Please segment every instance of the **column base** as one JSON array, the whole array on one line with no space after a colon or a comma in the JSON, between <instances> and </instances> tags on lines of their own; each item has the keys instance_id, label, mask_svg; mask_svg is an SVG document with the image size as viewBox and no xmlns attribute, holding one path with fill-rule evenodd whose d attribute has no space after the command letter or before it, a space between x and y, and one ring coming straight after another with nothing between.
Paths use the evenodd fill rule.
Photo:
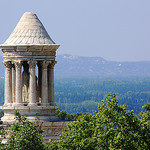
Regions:
<instances>
[{"instance_id":1,"label":"column base","mask_svg":"<svg viewBox=\"0 0 150 150\"><path fill-rule=\"evenodd\" d=\"M3 105L6 107L9 107L13 105L12 103L8 103Z\"/></svg>"},{"instance_id":2,"label":"column base","mask_svg":"<svg viewBox=\"0 0 150 150\"><path fill-rule=\"evenodd\" d=\"M54 102L50 102L50 106L56 106L56 103Z\"/></svg>"},{"instance_id":3,"label":"column base","mask_svg":"<svg viewBox=\"0 0 150 150\"><path fill-rule=\"evenodd\" d=\"M28 106L37 106L37 103L28 103Z\"/></svg>"},{"instance_id":4,"label":"column base","mask_svg":"<svg viewBox=\"0 0 150 150\"><path fill-rule=\"evenodd\" d=\"M5 122L10 122L15 121L15 119L14 110L18 110L21 114L27 117L29 121L35 121L37 118L38 117L41 123L42 122L57 121L59 120L58 117L55 116L55 111L59 108L56 106L36 106L38 105L34 106L33 105L31 106L25 106L19 105L15 106L9 106L11 107L5 106L3 106L0 108L4 110L4 116L0 119Z\"/></svg>"},{"instance_id":5,"label":"column base","mask_svg":"<svg viewBox=\"0 0 150 150\"><path fill-rule=\"evenodd\" d=\"M50 103L40 103L41 106L50 106Z\"/></svg>"},{"instance_id":6,"label":"column base","mask_svg":"<svg viewBox=\"0 0 150 150\"><path fill-rule=\"evenodd\" d=\"M24 103L13 103L12 105L13 107L18 106L24 106Z\"/></svg>"}]
</instances>

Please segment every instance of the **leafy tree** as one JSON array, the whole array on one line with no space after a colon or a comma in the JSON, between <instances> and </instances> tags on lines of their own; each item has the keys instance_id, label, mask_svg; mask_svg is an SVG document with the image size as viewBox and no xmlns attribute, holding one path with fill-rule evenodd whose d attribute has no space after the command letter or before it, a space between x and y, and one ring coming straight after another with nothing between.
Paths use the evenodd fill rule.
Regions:
<instances>
[{"instance_id":1,"label":"leafy tree","mask_svg":"<svg viewBox=\"0 0 150 150\"><path fill-rule=\"evenodd\" d=\"M43 143L43 140L41 135L42 131L38 126L38 120L35 122L30 122L23 116L21 116L19 112L15 111L16 119L15 123L13 124L9 133L10 137L8 140L7 145L0 144L0 148L3 150L48 150L46 149L53 150L106 150L110 149L114 150L118 149L149 150L150 142L150 104L145 105L146 112L142 111L139 119L136 115L135 116L133 111L127 111L127 105L119 106L118 101L115 94L107 96L106 102L102 100L98 107L98 111L95 111L93 115L85 113L83 114L78 113L70 117L75 117L76 115L77 120L68 125L68 127L64 133L60 136L60 140L49 143L47 146ZM5 138L6 133L5 129L1 129L0 134ZM63 112L63 119L68 117L67 113Z\"/></svg>"},{"instance_id":2,"label":"leafy tree","mask_svg":"<svg viewBox=\"0 0 150 150\"><path fill-rule=\"evenodd\" d=\"M59 111L61 110L56 110L55 114L58 118L59 117L60 120L65 120L70 121L70 120L74 121L77 120L78 117L82 115L82 114L83 113L79 112L72 114L68 114L65 110Z\"/></svg>"},{"instance_id":3,"label":"leafy tree","mask_svg":"<svg viewBox=\"0 0 150 150\"><path fill-rule=\"evenodd\" d=\"M140 124L141 128L140 136L142 140L141 139L142 143L141 141L141 147L146 150L147 149L149 149L150 145L150 103L148 104L143 106L144 109L145 107L146 111L147 112L143 112L142 110L141 114L142 118L141 116L141 120Z\"/></svg>"},{"instance_id":4,"label":"leafy tree","mask_svg":"<svg viewBox=\"0 0 150 150\"><path fill-rule=\"evenodd\" d=\"M17 111L15 111L16 119L15 123L13 123L12 128L11 126L10 132L7 133L11 136L10 137L5 145L1 144L1 149L8 150L42 150L46 149L46 147L43 141L41 134L43 131L39 128L38 124L39 122L38 120L34 122L30 122L23 116ZM1 130L1 134L3 134L4 130Z\"/></svg>"},{"instance_id":5,"label":"leafy tree","mask_svg":"<svg viewBox=\"0 0 150 150\"><path fill-rule=\"evenodd\" d=\"M4 115L4 111L2 110L0 110L0 118Z\"/></svg>"},{"instance_id":6,"label":"leafy tree","mask_svg":"<svg viewBox=\"0 0 150 150\"><path fill-rule=\"evenodd\" d=\"M72 120L76 121L78 117L82 115L83 114L87 114L85 113L78 112L73 114L68 114L68 120Z\"/></svg>"},{"instance_id":7,"label":"leafy tree","mask_svg":"<svg viewBox=\"0 0 150 150\"><path fill-rule=\"evenodd\" d=\"M68 127L64 133L60 136L60 140L56 142L51 142L48 146L49 149L62 150L102 150L106 149L106 150L110 149L114 150L115 149L121 149L144 150L148 150L150 145L150 113L149 104L145 105L146 110L145 112L141 112L141 119L140 119L136 116L135 116L133 111L127 111L127 105L120 106L118 105L118 101L115 94L112 95L108 95L107 99L106 100L106 104L103 100L99 105L98 103L98 110L97 112L96 110L94 115L88 114L83 114L74 122L68 125Z\"/></svg>"},{"instance_id":8,"label":"leafy tree","mask_svg":"<svg viewBox=\"0 0 150 150\"><path fill-rule=\"evenodd\" d=\"M0 145L0 149L3 149L1 150L5 149L5 146L2 142L3 139L5 139L5 136L7 132L4 130L3 126L1 126L2 125L2 121L0 121Z\"/></svg>"},{"instance_id":9,"label":"leafy tree","mask_svg":"<svg viewBox=\"0 0 150 150\"><path fill-rule=\"evenodd\" d=\"M57 117L59 117L60 120L66 120L67 114L68 113L64 110L60 111L58 110L57 109L55 113Z\"/></svg>"}]
</instances>

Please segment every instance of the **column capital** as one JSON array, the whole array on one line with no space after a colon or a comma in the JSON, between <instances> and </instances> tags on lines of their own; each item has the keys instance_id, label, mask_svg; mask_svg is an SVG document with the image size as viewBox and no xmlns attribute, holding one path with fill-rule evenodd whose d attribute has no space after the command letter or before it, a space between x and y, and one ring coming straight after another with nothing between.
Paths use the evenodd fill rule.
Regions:
<instances>
[{"instance_id":1,"label":"column capital","mask_svg":"<svg viewBox=\"0 0 150 150\"><path fill-rule=\"evenodd\" d=\"M15 69L15 65L13 64L12 63L12 68Z\"/></svg>"},{"instance_id":2,"label":"column capital","mask_svg":"<svg viewBox=\"0 0 150 150\"><path fill-rule=\"evenodd\" d=\"M43 61L41 62L42 68L43 69L47 69L48 65L52 62L50 61Z\"/></svg>"},{"instance_id":3,"label":"column capital","mask_svg":"<svg viewBox=\"0 0 150 150\"><path fill-rule=\"evenodd\" d=\"M4 61L1 63L3 63L5 68L11 68L12 66L11 62L9 61Z\"/></svg>"},{"instance_id":4,"label":"column capital","mask_svg":"<svg viewBox=\"0 0 150 150\"><path fill-rule=\"evenodd\" d=\"M31 60L29 61L28 62L30 68L35 68L37 63L37 61Z\"/></svg>"},{"instance_id":5,"label":"column capital","mask_svg":"<svg viewBox=\"0 0 150 150\"><path fill-rule=\"evenodd\" d=\"M21 68L23 63L21 62L23 61L18 60L20 61L13 61L13 65L14 64L16 68L20 69Z\"/></svg>"},{"instance_id":6,"label":"column capital","mask_svg":"<svg viewBox=\"0 0 150 150\"><path fill-rule=\"evenodd\" d=\"M53 70L56 63L57 65L57 61L53 61L50 63L50 66Z\"/></svg>"}]
</instances>

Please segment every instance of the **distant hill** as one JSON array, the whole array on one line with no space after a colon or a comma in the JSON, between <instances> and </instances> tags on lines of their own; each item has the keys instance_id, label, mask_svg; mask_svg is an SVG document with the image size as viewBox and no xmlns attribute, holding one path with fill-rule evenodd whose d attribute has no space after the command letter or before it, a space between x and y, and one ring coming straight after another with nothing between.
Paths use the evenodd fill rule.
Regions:
<instances>
[{"instance_id":1,"label":"distant hill","mask_svg":"<svg viewBox=\"0 0 150 150\"><path fill-rule=\"evenodd\" d=\"M150 76L150 61L132 62L122 62L108 61L104 59L101 57L83 57L79 56L63 55L59 55L55 58L58 62L58 63L55 67L55 76L58 77L66 78L73 77L122 77L137 76L142 77L146 76Z\"/></svg>"},{"instance_id":2,"label":"distant hill","mask_svg":"<svg viewBox=\"0 0 150 150\"><path fill-rule=\"evenodd\" d=\"M150 76L150 61L132 62L120 62L110 61L106 60L101 57L84 57L80 56L64 55L57 55L56 59L58 62L55 67L55 77L58 78L71 78L90 77L96 77L100 78L107 77L130 77L134 76L145 77ZM4 67L2 63L2 56L0 56L0 77L4 77Z\"/></svg>"}]
</instances>

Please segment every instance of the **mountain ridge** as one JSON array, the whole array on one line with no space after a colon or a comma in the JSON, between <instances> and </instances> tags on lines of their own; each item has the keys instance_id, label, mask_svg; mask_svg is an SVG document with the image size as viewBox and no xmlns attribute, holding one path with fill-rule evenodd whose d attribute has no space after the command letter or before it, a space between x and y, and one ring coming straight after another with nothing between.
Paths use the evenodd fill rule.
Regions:
<instances>
[{"instance_id":1,"label":"mountain ridge","mask_svg":"<svg viewBox=\"0 0 150 150\"><path fill-rule=\"evenodd\" d=\"M150 76L150 61L143 61L131 62L111 61L105 59L101 57L91 57L79 56L75 56L67 54L62 54L64 55L57 55L56 58L57 63L55 66L55 77L58 78L82 78L86 77L95 78L114 77L136 77L134 76L141 77L146 77ZM0 58L0 77L4 77L4 67L2 63L3 59L1 55Z\"/></svg>"},{"instance_id":2,"label":"mountain ridge","mask_svg":"<svg viewBox=\"0 0 150 150\"><path fill-rule=\"evenodd\" d=\"M129 62L109 61L101 57L95 57L75 56L69 55L63 54L65 55L57 55L56 59L58 62L58 63L55 67L55 71L56 77L99 77L99 78L104 77L120 77L139 76L150 76L150 61Z\"/></svg>"}]
</instances>

